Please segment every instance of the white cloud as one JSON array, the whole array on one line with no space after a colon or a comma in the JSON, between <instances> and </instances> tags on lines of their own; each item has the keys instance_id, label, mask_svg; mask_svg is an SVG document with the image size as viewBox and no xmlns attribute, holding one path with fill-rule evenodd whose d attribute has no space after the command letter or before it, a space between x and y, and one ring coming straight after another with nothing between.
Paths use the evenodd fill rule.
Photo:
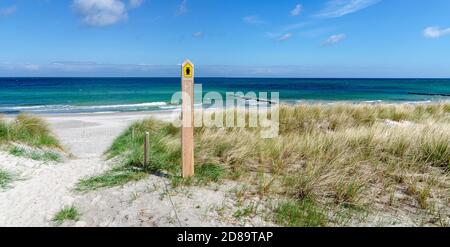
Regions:
<instances>
[{"instance_id":1,"label":"white cloud","mask_svg":"<svg viewBox=\"0 0 450 247\"><path fill-rule=\"evenodd\" d=\"M243 21L249 24L265 24L266 22L258 17L259 16L254 15L250 15L252 16L245 16L243 19Z\"/></svg>"},{"instance_id":2,"label":"white cloud","mask_svg":"<svg viewBox=\"0 0 450 247\"><path fill-rule=\"evenodd\" d=\"M435 26L431 27L427 27L423 32L423 35L428 38L439 38L443 36L448 35L450 34L450 28L442 28Z\"/></svg>"},{"instance_id":3,"label":"white cloud","mask_svg":"<svg viewBox=\"0 0 450 247\"><path fill-rule=\"evenodd\" d=\"M125 20L129 17L127 11L125 4L120 0L73 0L73 7L76 11L81 17L82 21L86 24L92 26L96 26L100 27L112 25Z\"/></svg>"},{"instance_id":4,"label":"white cloud","mask_svg":"<svg viewBox=\"0 0 450 247\"><path fill-rule=\"evenodd\" d=\"M125 20L128 18L128 10L138 8L143 4L145 0L73 0L72 6L76 12L80 15L81 21L87 25L100 27L112 25Z\"/></svg>"},{"instance_id":5,"label":"white cloud","mask_svg":"<svg viewBox=\"0 0 450 247\"><path fill-rule=\"evenodd\" d=\"M337 35L332 35L326 39L323 43L323 45L330 45L338 43L346 38L346 35L344 34L335 34Z\"/></svg>"},{"instance_id":6,"label":"white cloud","mask_svg":"<svg viewBox=\"0 0 450 247\"><path fill-rule=\"evenodd\" d=\"M8 6L10 7L2 8L0 10L0 17L5 17L9 16L13 14L17 11L17 7L15 6Z\"/></svg>"},{"instance_id":7,"label":"white cloud","mask_svg":"<svg viewBox=\"0 0 450 247\"><path fill-rule=\"evenodd\" d=\"M381 1L382 0L330 0L326 3L326 7L318 14L317 15L318 17L327 18L334 18L339 17L359 11L377 3Z\"/></svg>"},{"instance_id":8,"label":"white cloud","mask_svg":"<svg viewBox=\"0 0 450 247\"><path fill-rule=\"evenodd\" d=\"M144 0L129 0L129 4L130 8L137 8L141 6L143 4Z\"/></svg>"},{"instance_id":9,"label":"white cloud","mask_svg":"<svg viewBox=\"0 0 450 247\"><path fill-rule=\"evenodd\" d=\"M188 4L187 0L182 0L177 9L176 14L177 15L182 15L188 12L188 9L187 4Z\"/></svg>"},{"instance_id":10,"label":"white cloud","mask_svg":"<svg viewBox=\"0 0 450 247\"><path fill-rule=\"evenodd\" d=\"M278 38L277 41L286 41L290 39L291 37L292 39L293 34L291 33L287 33L283 35Z\"/></svg>"},{"instance_id":11,"label":"white cloud","mask_svg":"<svg viewBox=\"0 0 450 247\"><path fill-rule=\"evenodd\" d=\"M193 33L193 37L198 38L202 38L204 35L204 33L200 31Z\"/></svg>"},{"instance_id":12,"label":"white cloud","mask_svg":"<svg viewBox=\"0 0 450 247\"><path fill-rule=\"evenodd\" d=\"M291 16L296 16L300 15L301 12L303 8L301 4L297 4L295 7L290 13Z\"/></svg>"}]
</instances>

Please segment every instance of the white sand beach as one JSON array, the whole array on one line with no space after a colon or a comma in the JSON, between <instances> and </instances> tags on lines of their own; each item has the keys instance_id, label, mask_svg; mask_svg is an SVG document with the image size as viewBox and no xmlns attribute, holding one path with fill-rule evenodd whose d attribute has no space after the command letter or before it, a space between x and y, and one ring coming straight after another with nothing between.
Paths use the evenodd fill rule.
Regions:
<instances>
[{"instance_id":1,"label":"white sand beach","mask_svg":"<svg viewBox=\"0 0 450 247\"><path fill-rule=\"evenodd\" d=\"M111 161L105 161L103 154L113 141L128 126L135 121L150 117L165 121L169 121L178 117L178 112L140 112L138 113L91 114L75 114L45 115L41 116L50 124L51 129L61 142L69 156L61 163L45 163L10 155L6 152L0 150L0 168L19 174L20 179L14 182L11 189L0 192L0 226L55 226L52 220L56 213L64 207L74 205L81 211L81 221L64 223L65 226L219 226L237 225L232 219L228 220L224 219L219 220L215 208L228 206L232 207L233 201L228 199L226 194L235 184L227 183L213 189L203 188L192 188L175 191L167 186L167 179L155 176L151 176L145 180L120 187L91 192L86 194L77 193L72 190L74 186L80 179L98 174L111 167ZM262 225L269 224L261 221L253 224Z\"/></svg>"},{"instance_id":2,"label":"white sand beach","mask_svg":"<svg viewBox=\"0 0 450 247\"><path fill-rule=\"evenodd\" d=\"M41 162L30 160L9 155L4 152L0 153L1 166L8 170L20 173L24 180L15 183L13 188L0 194L0 226L42 226L49 225L54 214L64 206L73 203L74 197L70 191L72 187L80 178L103 171L107 166L103 160L102 155L115 138L132 122L149 116L149 114L140 113L138 114L83 114L42 116L50 125L53 132L59 139L67 151L75 157L69 158L62 164L46 165ZM162 115L154 114L152 116L164 118L167 114Z\"/></svg>"}]
</instances>

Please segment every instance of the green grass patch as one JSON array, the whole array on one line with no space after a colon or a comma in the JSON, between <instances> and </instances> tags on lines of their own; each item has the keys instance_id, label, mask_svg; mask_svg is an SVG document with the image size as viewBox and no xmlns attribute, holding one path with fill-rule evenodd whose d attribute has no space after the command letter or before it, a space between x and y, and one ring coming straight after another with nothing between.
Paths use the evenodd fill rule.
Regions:
<instances>
[{"instance_id":1,"label":"green grass patch","mask_svg":"<svg viewBox=\"0 0 450 247\"><path fill-rule=\"evenodd\" d=\"M102 188L108 188L117 186L121 186L129 182L134 181L138 181L147 177L148 177L149 173L145 171L133 168L121 166L108 171L102 174L84 179L80 180L75 186L74 190L78 192L85 192Z\"/></svg>"},{"instance_id":2,"label":"green grass patch","mask_svg":"<svg viewBox=\"0 0 450 247\"><path fill-rule=\"evenodd\" d=\"M66 221L78 221L80 217L80 213L78 211L75 207L71 206L72 207L66 207L59 211L54 217L52 221L59 225L65 222Z\"/></svg>"},{"instance_id":3,"label":"green grass patch","mask_svg":"<svg viewBox=\"0 0 450 247\"><path fill-rule=\"evenodd\" d=\"M18 157L22 157L27 158L38 161L46 161L61 162L62 158L60 154L56 153L55 151L33 150L28 150L24 148L15 146L13 146L8 150L10 154Z\"/></svg>"},{"instance_id":4,"label":"green grass patch","mask_svg":"<svg viewBox=\"0 0 450 247\"><path fill-rule=\"evenodd\" d=\"M275 211L275 222L278 224L289 227L319 227L326 226L328 219L325 211L319 208L313 201L308 199L298 201L294 200L290 200L285 202L280 203Z\"/></svg>"},{"instance_id":5,"label":"green grass patch","mask_svg":"<svg viewBox=\"0 0 450 247\"><path fill-rule=\"evenodd\" d=\"M226 171L222 166L215 164L210 164L206 163L208 164L204 164L200 165L196 171L196 175L195 176L198 182L201 183L206 184L210 182L219 182L221 178L225 177Z\"/></svg>"},{"instance_id":6,"label":"green grass patch","mask_svg":"<svg viewBox=\"0 0 450 247\"><path fill-rule=\"evenodd\" d=\"M7 171L3 170L0 169L0 189L5 189L9 188L10 184L14 181L15 177L13 174Z\"/></svg>"},{"instance_id":7,"label":"green grass patch","mask_svg":"<svg viewBox=\"0 0 450 247\"><path fill-rule=\"evenodd\" d=\"M76 186L75 190L80 191L87 191L102 188L120 186L130 182L146 178L149 174L156 173L162 173L167 174L174 186L198 184L206 184L212 182L218 182L226 175L226 171L222 166L207 159L196 159L196 174L194 178L184 179L181 176L181 154L180 129L172 126L171 124L149 119L134 124L115 140L112 145L106 153L108 158L121 157L120 164L115 168L100 175L81 180ZM150 161L148 165L144 165L144 143L146 130L150 132ZM197 146L196 151L200 150Z\"/></svg>"}]
</instances>

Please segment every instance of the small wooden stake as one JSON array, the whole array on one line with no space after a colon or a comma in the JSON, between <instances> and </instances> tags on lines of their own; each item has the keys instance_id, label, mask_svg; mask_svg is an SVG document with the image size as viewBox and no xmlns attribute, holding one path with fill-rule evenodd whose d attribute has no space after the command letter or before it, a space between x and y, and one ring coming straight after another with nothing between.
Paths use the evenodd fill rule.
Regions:
<instances>
[{"instance_id":1,"label":"small wooden stake","mask_svg":"<svg viewBox=\"0 0 450 247\"><path fill-rule=\"evenodd\" d=\"M194 67L193 63L187 60L182 64L182 130L182 174L184 178L186 178L194 176Z\"/></svg>"},{"instance_id":2,"label":"small wooden stake","mask_svg":"<svg viewBox=\"0 0 450 247\"><path fill-rule=\"evenodd\" d=\"M144 151L144 164L145 166L149 165L149 146L150 138L150 134L147 130L147 132L145 132L145 136Z\"/></svg>"}]
</instances>

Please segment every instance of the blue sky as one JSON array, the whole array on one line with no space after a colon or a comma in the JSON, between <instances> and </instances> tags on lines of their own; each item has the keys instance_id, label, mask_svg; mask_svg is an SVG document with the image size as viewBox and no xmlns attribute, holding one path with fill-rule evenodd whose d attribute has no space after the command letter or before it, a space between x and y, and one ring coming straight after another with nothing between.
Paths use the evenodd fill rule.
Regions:
<instances>
[{"instance_id":1,"label":"blue sky","mask_svg":"<svg viewBox=\"0 0 450 247\"><path fill-rule=\"evenodd\" d=\"M295 77L450 77L450 0L286 0L280 1L258 0L45 0L0 0L0 76L179 76L179 63L188 57L197 65L197 76Z\"/></svg>"}]
</instances>

